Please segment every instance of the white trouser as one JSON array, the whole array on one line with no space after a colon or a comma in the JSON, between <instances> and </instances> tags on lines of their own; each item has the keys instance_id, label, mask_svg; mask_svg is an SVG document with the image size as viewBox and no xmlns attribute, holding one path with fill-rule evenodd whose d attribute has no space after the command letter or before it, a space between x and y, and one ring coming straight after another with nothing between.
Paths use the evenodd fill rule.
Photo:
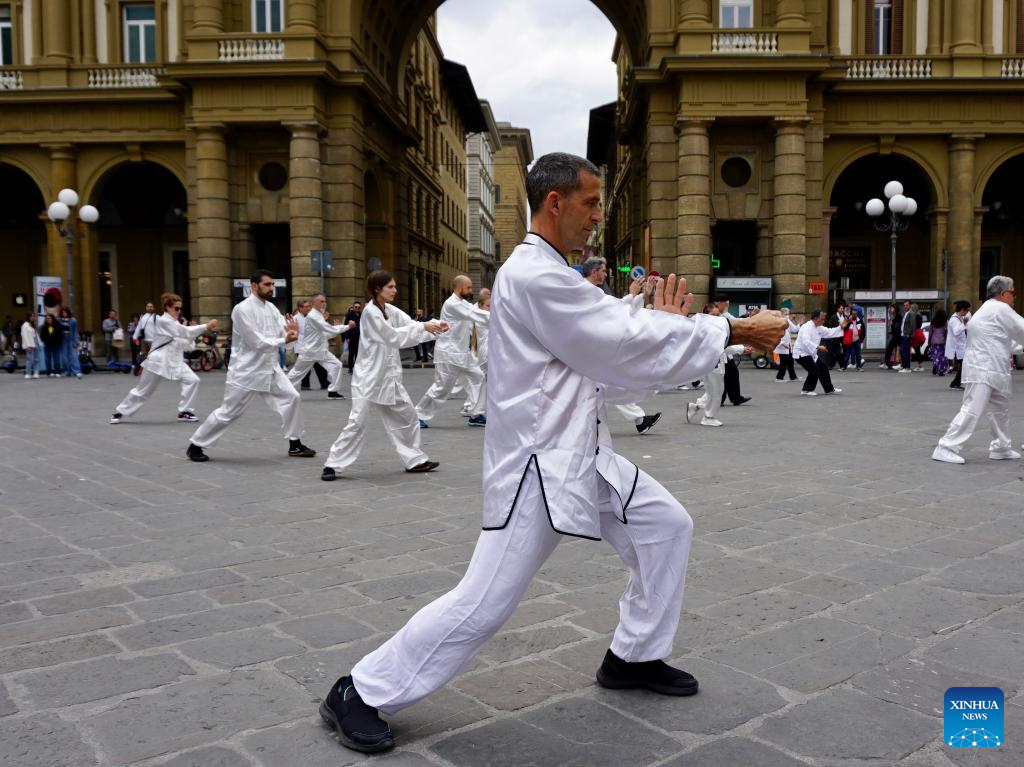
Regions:
<instances>
[{"instance_id":1,"label":"white trouser","mask_svg":"<svg viewBox=\"0 0 1024 767\"><path fill-rule=\"evenodd\" d=\"M185 412L194 413L193 404L198 391L199 379L191 369L185 368L182 373L180 379L167 379L144 368L137 384L117 407L115 411L123 416L129 416L138 410L152 395L164 380L181 380L181 396L178 406L178 413Z\"/></svg>"},{"instance_id":2,"label":"white trouser","mask_svg":"<svg viewBox=\"0 0 1024 767\"><path fill-rule=\"evenodd\" d=\"M484 410L482 399L484 376L479 367L466 368L442 363L435 363L435 375L433 383L420 400L416 407L419 419L430 421L450 395L460 376L466 381L467 399L470 404L469 411L472 415L482 414Z\"/></svg>"},{"instance_id":3,"label":"white trouser","mask_svg":"<svg viewBox=\"0 0 1024 767\"><path fill-rule=\"evenodd\" d=\"M231 383L226 382L223 403L211 413L191 437L191 442L198 447L210 447L219 439L233 421L241 416L253 396L259 395L269 407L281 416L286 437L290 440L301 438L305 431L304 420L302 413L300 396L280 368L275 368L270 391L255 391L243 388Z\"/></svg>"},{"instance_id":4,"label":"white trouser","mask_svg":"<svg viewBox=\"0 0 1024 767\"><path fill-rule=\"evenodd\" d=\"M722 395L724 391L724 376L716 373L711 373L702 379L705 385L705 393L698 399L697 404L704 409L705 418L716 418L721 405Z\"/></svg>"},{"instance_id":5,"label":"white trouser","mask_svg":"<svg viewBox=\"0 0 1024 767\"><path fill-rule=\"evenodd\" d=\"M343 367L337 358L330 354L325 359L313 359L299 355L294 365L287 375L288 380L294 385L298 384L313 367L317 362L326 369L329 383L328 392L340 393Z\"/></svg>"},{"instance_id":6,"label":"white trouser","mask_svg":"<svg viewBox=\"0 0 1024 767\"><path fill-rule=\"evenodd\" d=\"M630 403L626 404L616 404L615 407L622 415L626 419L636 424L644 419L645 415L644 409L635 403Z\"/></svg>"},{"instance_id":7,"label":"white trouser","mask_svg":"<svg viewBox=\"0 0 1024 767\"><path fill-rule=\"evenodd\" d=\"M466 573L457 587L420 610L394 636L355 665L352 675L362 700L390 715L412 704L446 684L462 669L511 616L534 576L563 538L551 528L535 471L530 470L510 519L503 529L482 531ZM630 568L630 579L619 603L620 620L610 647L616 655L629 662L661 659L670 655L681 612L687 561L694 523L683 507L649 475L641 471L623 524L612 514L607 484L595 476L600 486L601 533Z\"/></svg>"},{"instance_id":8,"label":"white trouser","mask_svg":"<svg viewBox=\"0 0 1024 767\"><path fill-rule=\"evenodd\" d=\"M976 428L980 419L987 415L993 438L990 444L990 451L1004 451L1011 448L1011 441L1009 433L1009 396L983 383L964 383L965 389L961 408L950 424L945 434L939 441L938 445L957 452L968 440Z\"/></svg>"},{"instance_id":9,"label":"white trouser","mask_svg":"<svg viewBox=\"0 0 1024 767\"><path fill-rule=\"evenodd\" d=\"M405 468L409 469L428 460L427 455L420 449L420 430L416 411L405 389L398 386L396 405L381 405L362 398L353 398L348 422L332 446L325 466L340 472L355 462L360 452L368 426L368 420L373 413L378 414Z\"/></svg>"}]
</instances>

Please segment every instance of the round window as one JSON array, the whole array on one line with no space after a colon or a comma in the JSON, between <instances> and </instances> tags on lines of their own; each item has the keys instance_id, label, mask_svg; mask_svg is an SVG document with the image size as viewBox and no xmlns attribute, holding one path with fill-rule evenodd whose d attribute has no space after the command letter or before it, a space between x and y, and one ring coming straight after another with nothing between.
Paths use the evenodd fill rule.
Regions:
<instances>
[{"instance_id":1,"label":"round window","mask_svg":"<svg viewBox=\"0 0 1024 767\"><path fill-rule=\"evenodd\" d=\"M752 170L749 163L746 159L739 157L731 157L722 164L721 171L721 179L729 186L735 188L743 187L750 181L752 174Z\"/></svg>"},{"instance_id":2,"label":"round window","mask_svg":"<svg viewBox=\"0 0 1024 767\"><path fill-rule=\"evenodd\" d=\"M284 188L288 181L288 171L282 163L276 162L270 162L263 165L258 172L258 179L261 186L268 191L275 192Z\"/></svg>"}]
</instances>

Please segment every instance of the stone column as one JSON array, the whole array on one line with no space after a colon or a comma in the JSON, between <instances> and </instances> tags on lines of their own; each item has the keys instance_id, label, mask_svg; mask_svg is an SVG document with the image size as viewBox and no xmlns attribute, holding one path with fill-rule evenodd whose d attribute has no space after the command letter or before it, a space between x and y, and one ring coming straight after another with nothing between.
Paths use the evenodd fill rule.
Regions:
<instances>
[{"instance_id":1,"label":"stone column","mask_svg":"<svg viewBox=\"0 0 1024 767\"><path fill-rule=\"evenodd\" d=\"M709 27L712 25L711 14L711 4L710 0L681 0L680 5L680 22L681 26L692 27Z\"/></svg>"},{"instance_id":2,"label":"stone column","mask_svg":"<svg viewBox=\"0 0 1024 767\"><path fill-rule=\"evenodd\" d=\"M838 55L840 52L840 0L829 0L828 7L828 50L831 55Z\"/></svg>"},{"instance_id":3,"label":"stone column","mask_svg":"<svg viewBox=\"0 0 1024 767\"><path fill-rule=\"evenodd\" d=\"M58 192L65 188L77 189L77 148L70 144L47 144L42 147L50 153L50 184L52 199L45 201L46 206L57 199ZM67 239L59 233L56 226L46 218L47 240L47 274L61 277L63 281L63 292L67 291ZM74 253L72 266L74 281L73 285L75 294L73 309L78 310L81 281L81 270L77 262L78 242L74 246ZM77 235L80 225L74 208L64 226L73 228ZM82 199L79 204L86 204Z\"/></svg>"},{"instance_id":4,"label":"stone column","mask_svg":"<svg viewBox=\"0 0 1024 767\"><path fill-rule=\"evenodd\" d=\"M984 54L988 55L993 53L993 0L982 0L981 27L981 36L982 50Z\"/></svg>"},{"instance_id":5,"label":"stone column","mask_svg":"<svg viewBox=\"0 0 1024 767\"><path fill-rule=\"evenodd\" d=\"M776 131L773 187L773 287L776 295L803 296L807 259L806 236L807 225L806 191L807 185L806 162L806 118L777 118L775 122Z\"/></svg>"},{"instance_id":6,"label":"stone column","mask_svg":"<svg viewBox=\"0 0 1024 767\"><path fill-rule=\"evenodd\" d=\"M43 5L42 0L29 0L32 6L31 17L32 53L31 64L37 64L41 62L44 54L42 8Z\"/></svg>"},{"instance_id":7,"label":"stone column","mask_svg":"<svg viewBox=\"0 0 1024 767\"><path fill-rule=\"evenodd\" d=\"M926 50L926 55L937 55L943 52L944 46L942 37L943 19L943 2L940 0L929 0L927 32L928 36Z\"/></svg>"},{"instance_id":8,"label":"stone column","mask_svg":"<svg viewBox=\"0 0 1024 767\"><path fill-rule=\"evenodd\" d=\"M651 257L650 268L666 274L677 269L676 237L677 233L677 139L674 131L675 103L674 93L669 87L651 90L646 125L646 138L647 208L645 217L650 227Z\"/></svg>"},{"instance_id":9,"label":"stone column","mask_svg":"<svg viewBox=\"0 0 1024 767\"><path fill-rule=\"evenodd\" d=\"M949 208L932 207L926 213L929 226L929 234L931 250L932 273L934 277L935 288L941 288L943 283L942 266L943 252L947 247L948 216ZM950 301L960 300L953 295L951 289Z\"/></svg>"},{"instance_id":10,"label":"stone column","mask_svg":"<svg viewBox=\"0 0 1024 767\"><path fill-rule=\"evenodd\" d=\"M95 3L90 0L82 0L81 6L82 20L82 62L85 64L97 64Z\"/></svg>"},{"instance_id":11,"label":"stone column","mask_svg":"<svg viewBox=\"0 0 1024 767\"><path fill-rule=\"evenodd\" d=\"M776 10L776 26L781 27L801 27L806 26L805 7L804 0L778 0Z\"/></svg>"},{"instance_id":12,"label":"stone column","mask_svg":"<svg viewBox=\"0 0 1024 767\"><path fill-rule=\"evenodd\" d=\"M193 297L193 313L201 322L212 319L227 320L232 306L231 239L229 196L229 169L224 124L197 126L195 147L196 165L195 222L194 229L195 243L196 291Z\"/></svg>"},{"instance_id":13,"label":"stone column","mask_svg":"<svg viewBox=\"0 0 1024 767\"><path fill-rule=\"evenodd\" d=\"M315 273L311 270L311 250L323 250L323 194L321 176L321 151L320 140L321 126L316 123L298 123L285 125L291 131L289 173L289 202L292 290L293 303L299 299L311 297L320 290L319 272Z\"/></svg>"},{"instance_id":14,"label":"stone column","mask_svg":"<svg viewBox=\"0 0 1024 767\"><path fill-rule=\"evenodd\" d=\"M831 221L838 209L831 207L823 208L820 221L821 231L821 251L817 268L814 273L810 272L806 275L808 279L824 280L828 284L830 273L830 233ZM810 296L804 291L800 301L794 296L794 310L804 312L816 309L826 309L827 295ZM801 299L804 307L800 309ZM810 264L812 260L809 256L808 263Z\"/></svg>"},{"instance_id":15,"label":"stone column","mask_svg":"<svg viewBox=\"0 0 1024 767\"><path fill-rule=\"evenodd\" d=\"M287 0L286 25L286 31L314 34L317 28L317 7L316 0Z\"/></svg>"},{"instance_id":16,"label":"stone column","mask_svg":"<svg viewBox=\"0 0 1024 767\"><path fill-rule=\"evenodd\" d=\"M193 31L197 32L214 33L223 32L224 28L223 15L223 0L195 0L193 14Z\"/></svg>"},{"instance_id":17,"label":"stone column","mask_svg":"<svg viewBox=\"0 0 1024 767\"><path fill-rule=\"evenodd\" d=\"M979 0L956 0L952 3L951 18L952 38L950 44L950 51L954 54L976 54L982 52L977 32L977 20L980 15Z\"/></svg>"},{"instance_id":18,"label":"stone column","mask_svg":"<svg viewBox=\"0 0 1024 767\"><path fill-rule=\"evenodd\" d=\"M824 200L824 145L825 141L824 124L825 114L822 92L816 89L812 93L808 110L812 117L805 130L806 154L806 259L799 293L793 296L794 309L807 300L806 281L812 278L808 275L818 275L827 280L829 272L829 239L827 231L823 231L823 211L828 201Z\"/></svg>"},{"instance_id":19,"label":"stone column","mask_svg":"<svg viewBox=\"0 0 1024 767\"><path fill-rule=\"evenodd\" d=\"M712 242L711 237L711 166L709 131L710 119L683 119L677 125L677 189L676 272L686 277L689 290L695 294L695 305L700 306L706 302L710 293L712 272L711 263Z\"/></svg>"},{"instance_id":20,"label":"stone column","mask_svg":"<svg viewBox=\"0 0 1024 767\"><path fill-rule=\"evenodd\" d=\"M324 229L324 247L334 252L334 269L328 282L329 299L336 304L339 300L345 305L354 300L365 301L366 254L365 207L365 176L367 159L365 155L363 127L358 116L361 112L354 95L339 95L344 104L338 106L338 112L347 115L343 124L331 125L327 128L325 159L323 169ZM383 202L384 216L390 221L400 220L409 221L408 217L400 218L395 216L393 195L389 195ZM412 257L407 246L398 251ZM395 157L394 165L399 166L402 159Z\"/></svg>"},{"instance_id":21,"label":"stone column","mask_svg":"<svg viewBox=\"0 0 1024 767\"><path fill-rule=\"evenodd\" d=\"M973 196L975 165L976 135L956 135L950 136L949 149L949 197L950 207L948 225L947 245L950 263L949 281L951 294L976 302L979 273L978 253L974 239L974 226L975 208Z\"/></svg>"},{"instance_id":22,"label":"stone column","mask_svg":"<svg viewBox=\"0 0 1024 767\"><path fill-rule=\"evenodd\" d=\"M43 56L43 62L50 64L65 64L71 62L71 9L68 0L42 0Z\"/></svg>"}]
</instances>

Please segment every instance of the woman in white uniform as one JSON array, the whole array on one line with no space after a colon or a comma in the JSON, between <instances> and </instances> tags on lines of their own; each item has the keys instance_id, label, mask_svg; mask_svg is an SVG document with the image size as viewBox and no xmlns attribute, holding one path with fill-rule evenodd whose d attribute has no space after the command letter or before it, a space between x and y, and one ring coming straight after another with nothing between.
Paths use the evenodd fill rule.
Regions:
<instances>
[{"instance_id":1,"label":"woman in white uniform","mask_svg":"<svg viewBox=\"0 0 1024 767\"><path fill-rule=\"evenodd\" d=\"M183 354L185 350L191 347L197 337L218 327L218 321L214 319L203 325L184 326L178 321L182 305L181 297L172 293L163 293L162 298L164 314L151 322L147 331L151 339L150 353L141 364L143 371L137 384L117 407L111 416L110 424L120 424L123 417L132 415L148 400L164 380L181 381L181 397L179 402L177 420L183 422L194 422L198 420L195 415L193 405L198 388L199 380L195 373L185 364Z\"/></svg>"},{"instance_id":2,"label":"woman in white uniform","mask_svg":"<svg viewBox=\"0 0 1024 767\"><path fill-rule=\"evenodd\" d=\"M430 461L420 447L420 427L416 409L402 383L400 349L415 346L448 329L447 323L438 321L418 322L393 305L397 292L396 282L388 272L377 270L368 275L367 286L371 300L360 316L360 347L351 382L352 405L348 422L332 446L321 477L325 481L331 481L358 458L366 432L368 418L374 410L381 418L407 472L428 472L438 467L438 462Z\"/></svg>"}]
</instances>

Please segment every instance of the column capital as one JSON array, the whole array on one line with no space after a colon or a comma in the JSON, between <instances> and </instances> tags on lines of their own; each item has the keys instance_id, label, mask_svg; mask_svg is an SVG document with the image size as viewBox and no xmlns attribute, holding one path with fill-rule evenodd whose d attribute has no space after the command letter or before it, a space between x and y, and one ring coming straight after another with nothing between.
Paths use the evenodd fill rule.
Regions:
<instances>
[{"instance_id":1,"label":"column capital","mask_svg":"<svg viewBox=\"0 0 1024 767\"><path fill-rule=\"evenodd\" d=\"M772 118L772 122L775 127L777 132L785 132L783 131L793 132L798 130L802 132L812 120L811 116L802 115L786 116L776 116Z\"/></svg>"},{"instance_id":2,"label":"column capital","mask_svg":"<svg viewBox=\"0 0 1024 767\"><path fill-rule=\"evenodd\" d=\"M949 135L949 142L953 148L973 148L977 140L984 138L985 134L979 133L955 133Z\"/></svg>"},{"instance_id":3,"label":"column capital","mask_svg":"<svg viewBox=\"0 0 1024 767\"><path fill-rule=\"evenodd\" d=\"M710 127L715 121L715 117L691 117L677 116L673 124L674 131L678 134L706 134Z\"/></svg>"},{"instance_id":4,"label":"column capital","mask_svg":"<svg viewBox=\"0 0 1024 767\"><path fill-rule=\"evenodd\" d=\"M50 155L51 159L74 159L77 155L78 150L77 145L70 143L46 143L39 146L48 151Z\"/></svg>"},{"instance_id":5,"label":"column capital","mask_svg":"<svg viewBox=\"0 0 1024 767\"><path fill-rule=\"evenodd\" d=\"M296 120L294 121L283 121L281 124L291 133L292 137L318 137L326 133L326 129L324 125L318 121L314 120Z\"/></svg>"}]
</instances>

